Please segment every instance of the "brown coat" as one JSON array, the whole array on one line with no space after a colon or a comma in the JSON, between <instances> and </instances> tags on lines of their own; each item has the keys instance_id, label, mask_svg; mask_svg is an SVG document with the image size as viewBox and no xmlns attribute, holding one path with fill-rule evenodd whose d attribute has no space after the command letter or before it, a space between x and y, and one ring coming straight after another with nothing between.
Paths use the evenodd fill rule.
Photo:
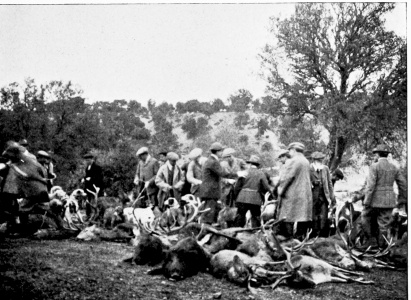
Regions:
<instances>
[{"instance_id":1,"label":"brown coat","mask_svg":"<svg viewBox=\"0 0 411 300\"><path fill-rule=\"evenodd\" d=\"M219 160L214 157L210 155L210 156L204 164L202 170L202 175L203 181L200 187L200 198L213 199L217 200L221 198L221 178L226 174L220 164Z\"/></svg>"},{"instance_id":2,"label":"brown coat","mask_svg":"<svg viewBox=\"0 0 411 300\"><path fill-rule=\"evenodd\" d=\"M168 184L169 168L168 162L161 166L155 178L155 184L159 187L158 197L159 207L163 209L163 204L166 199L171 196L169 191L172 189L174 198L180 201L181 195L181 191L185 182L184 175L180 167L175 165L174 169L173 180L170 190L170 185Z\"/></svg>"},{"instance_id":3,"label":"brown coat","mask_svg":"<svg viewBox=\"0 0 411 300\"><path fill-rule=\"evenodd\" d=\"M244 203L258 205L262 205L264 201L264 197L265 193L270 191L270 187L266 176L263 171L253 167L250 167L245 178L240 178L237 182L235 189L236 195L239 190L238 196L236 202L240 203Z\"/></svg>"},{"instance_id":4,"label":"brown coat","mask_svg":"<svg viewBox=\"0 0 411 300\"><path fill-rule=\"evenodd\" d=\"M407 202L407 184L398 167L390 163L387 158L380 158L377 163L372 164L370 168L366 187L364 204L379 208L395 208L397 201L393 188L394 181L397 183L399 192L398 200L398 204L405 203Z\"/></svg>"},{"instance_id":5,"label":"brown coat","mask_svg":"<svg viewBox=\"0 0 411 300\"><path fill-rule=\"evenodd\" d=\"M137 167L135 178L135 181L139 181L150 182L150 183L147 189L147 194L150 195L157 193L158 190L155 184L155 179L157 174L159 170L159 165L158 161L154 158L150 156L149 156L146 162L139 160Z\"/></svg>"},{"instance_id":6,"label":"brown coat","mask_svg":"<svg viewBox=\"0 0 411 300\"><path fill-rule=\"evenodd\" d=\"M285 164L279 180L278 193L281 200L280 204L279 219L286 218L286 222L298 222L311 221L312 217L312 195L310 177L310 164L303 154L297 152L295 156L288 160Z\"/></svg>"}]
</instances>

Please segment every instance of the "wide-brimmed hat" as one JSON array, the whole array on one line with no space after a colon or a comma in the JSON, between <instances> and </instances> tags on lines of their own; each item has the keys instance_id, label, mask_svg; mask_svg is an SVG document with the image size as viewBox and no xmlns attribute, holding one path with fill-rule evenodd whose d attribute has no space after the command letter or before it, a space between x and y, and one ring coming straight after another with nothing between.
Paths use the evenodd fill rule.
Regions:
<instances>
[{"instance_id":1,"label":"wide-brimmed hat","mask_svg":"<svg viewBox=\"0 0 411 300\"><path fill-rule=\"evenodd\" d=\"M90 158L94 158L94 155L90 153L88 153L84 155L83 158L87 159Z\"/></svg>"},{"instance_id":2,"label":"wide-brimmed hat","mask_svg":"<svg viewBox=\"0 0 411 300\"><path fill-rule=\"evenodd\" d=\"M45 151L41 150L37 152L37 155L38 157L49 158L50 160L51 156Z\"/></svg>"},{"instance_id":3,"label":"wide-brimmed hat","mask_svg":"<svg viewBox=\"0 0 411 300\"><path fill-rule=\"evenodd\" d=\"M286 149L282 149L284 150L281 150L277 157L280 158L284 156L290 157L289 151Z\"/></svg>"},{"instance_id":4,"label":"wide-brimmed hat","mask_svg":"<svg viewBox=\"0 0 411 300\"><path fill-rule=\"evenodd\" d=\"M262 163L261 162L259 157L255 155L251 155L249 159L250 160L245 161L248 163L253 164L258 166Z\"/></svg>"},{"instance_id":5,"label":"wide-brimmed hat","mask_svg":"<svg viewBox=\"0 0 411 300\"><path fill-rule=\"evenodd\" d=\"M389 147L387 145L383 144L379 144L378 146L377 144L377 147L373 149L373 153L381 152L384 153L390 153L391 151Z\"/></svg>"},{"instance_id":6,"label":"wide-brimmed hat","mask_svg":"<svg viewBox=\"0 0 411 300\"><path fill-rule=\"evenodd\" d=\"M18 144L21 144L19 145L26 147L24 146L28 146L28 141L26 139L23 139L19 140Z\"/></svg>"},{"instance_id":7,"label":"wide-brimmed hat","mask_svg":"<svg viewBox=\"0 0 411 300\"><path fill-rule=\"evenodd\" d=\"M210 146L210 150L219 151L223 150L224 148L221 143L217 142L215 142Z\"/></svg>"},{"instance_id":8,"label":"wide-brimmed hat","mask_svg":"<svg viewBox=\"0 0 411 300\"><path fill-rule=\"evenodd\" d=\"M236 153L235 149L231 148L227 148L223 150L222 155L223 158L226 157L233 155Z\"/></svg>"},{"instance_id":9,"label":"wide-brimmed hat","mask_svg":"<svg viewBox=\"0 0 411 300\"><path fill-rule=\"evenodd\" d=\"M304 144L303 144L299 142L292 142L294 143L290 143L287 149L289 150L292 149L298 149L303 151L305 148Z\"/></svg>"},{"instance_id":10,"label":"wide-brimmed hat","mask_svg":"<svg viewBox=\"0 0 411 300\"><path fill-rule=\"evenodd\" d=\"M136 156L139 156L143 154L148 153L148 148L146 147L142 147L136 152Z\"/></svg>"},{"instance_id":11,"label":"wide-brimmed hat","mask_svg":"<svg viewBox=\"0 0 411 300\"><path fill-rule=\"evenodd\" d=\"M203 151L201 148L194 148L193 151L192 149L188 155L188 158L192 160L193 160L201 156Z\"/></svg>"},{"instance_id":12,"label":"wide-brimmed hat","mask_svg":"<svg viewBox=\"0 0 411 300\"><path fill-rule=\"evenodd\" d=\"M321 153L323 152L316 151L311 154L311 158L316 160L323 159L325 158L325 154Z\"/></svg>"},{"instance_id":13,"label":"wide-brimmed hat","mask_svg":"<svg viewBox=\"0 0 411 300\"><path fill-rule=\"evenodd\" d=\"M174 152L168 152L167 154L167 158L168 160L172 160L177 161L179 158L178 154L177 154Z\"/></svg>"}]
</instances>

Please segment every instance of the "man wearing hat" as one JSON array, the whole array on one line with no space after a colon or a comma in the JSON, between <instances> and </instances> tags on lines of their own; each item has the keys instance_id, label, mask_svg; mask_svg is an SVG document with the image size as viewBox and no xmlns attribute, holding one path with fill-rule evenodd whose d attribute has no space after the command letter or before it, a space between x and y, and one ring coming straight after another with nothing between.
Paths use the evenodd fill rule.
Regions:
<instances>
[{"instance_id":1,"label":"man wearing hat","mask_svg":"<svg viewBox=\"0 0 411 300\"><path fill-rule=\"evenodd\" d=\"M167 159L167 156L166 158L168 151L164 150L161 150L159 153L159 165L160 167L166 163Z\"/></svg>"},{"instance_id":2,"label":"man wearing hat","mask_svg":"<svg viewBox=\"0 0 411 300\"><path fill-rule=\"evenodd\" d=\"M51 156L45 151L41 150L37 152L37 160L42 166L45 170L46 175L47 185L48 192L50 192L51 188L53 185L53 181L56 177L56 175L54 172L54 167L51 161Z\"/></svg>"},{"instance_id":3,"label":"man wearing hat","mask_svg":"<svg viewBox=\"0 0 411 300\"><path fill-rule=\"evenodd\" d=\"M26 139L23 139L19 140L18 144L24 148L23 156L24 154L25 156L30 158L34 160L36 160L36 156L28 151L28 143Z\"/></svg>"},{"instance_id":4,"label":"man wearing hat","mask_svg":"<svg viewBox=\"0 0 411 300\"><path fill-rule=\"evenodd\" d=\"M292 237L294 223L297 222L297 228L296 237L300 237L305 234L310 222L312 218L312 195L310 177L310 164L303 154L305 147L302 143L294 142L288 146L289 153L291 157L286 163L283 171L280 175L278 187L278 195L280 200L279 219L285 219L285 221L280 225L278 233L288 237Z\"/></svg>"},{"instance_id":5,"label":"man wearing hat","mask_svg":"<svg viewBox=\"0 0 411 300\"><path fill-rule=\"evenodd\" d=\"M97 159L92 153L88 153L83 156L86 163L85 175L81 182L84 183L84 189L87 195L88 200L90 200L86 204L86 215L87 219L90 218L92 211L91 205L89 203L96 197L88 191L96 192L94 186L99 187L98 196L101 197L104 195L103 186L103 171L101 166L97 163Z\"/></svg>"},{"instance_id":6,"label":"man wearing hat","mask_svg":"<svg viewBox=\"0 0 411 300\"><path fill-rule=\"evenodd\" d=\"M144 189L150 201L154 206L158 206L158 202L157 197L158 189L155 183L155 179L160 167L158 162L155 158L150 155L147 147L141 147L136 154L139 160L137 166L136 175L135 173L134 183L137 187L137 193L140 194Z\"/></svg>"},{"instance_id":7,"label":"man wearing hat","mask_svg":"<svg viewBox=\"0 0 411 300\"><path fill-rule=\"evenodd\" d=\"M170 197L172 197L180 201L181 197L181 192L185 181L183 172L180 167L176 163L179 158L177 154L173 152L169 152L167 155L167 162L162 166L160 168L155 178L155 184L159 187L158 200L158 207L163 210L164 201Z\"/></svg>"},{"instance_id":8,"label":"man wearing hat","mask_svg":"<svg viewBox=\"0 0 411 300\"><path fill-rule=\"evenodd\" d=\"M247 162L248 168L245 177L241 177L237 182L235 186L235 195L239 195L236 198L237 214L235 218L235 225L242 228L246 223L246 214L249 209L251 215L251 226L256 227L260 226L261 205L263 205L265 192L272 192L266 176L259 168L260 166L260 158L252 154L250 158Z\"/></svg>"},{"instance_id":9,"label":"man wearing hat","mask_svg":"<svg viewBox=\"0 0 411 300\"><path fill-rule=\"evenodd\" d=\"M313 200L312 227L312 236L314 237L318 236L323 237L327 237L329 232L328 223L328 212L329 206L331 207L335 206L335 198L329 168L325 165L322 162L325 157L323 153L316 151L311 154L312 163L310 166L310 174L312 189Z\"/></svg>"},{"instance_id":10,"label":"man wearing hat","mask_svg":"<svg viewBox=\"0 0 411 300\"><path fill-rule=\"evenodd\" d=\"M202 183L200 187L200 198L205 201L205 209L209 208L210 210L203 214L201 220L203 223L212 224L217 221L217 202L221 197L221 178L226 174L220 164L219 160L222 155L223 147L220 143L216 142L211 145L210 150L211 154L205 162L202 169Z\"/></svg>"},{"instance_id":11,"label":"man wearing hat","mask_svg":"<svg viewBox=\"0 0 411 300\"><path fill-rule=\"evenodd\" d=\"M201 157L202 153L203 152L201 148L195 148L190 152L188 156L191 161L189 163L187 169L187 180L191 185L190 193L196 196L200 195L199 194L200 186L202 183L202 166L200 162Z\"/></svg>"},{"instance_id":12,"label":"man wearing hat","mask_svg":"<svg viewBox=\"0 0 411 300\"><path fill-rule=\"evenodd\" d=\"M222 180L222 187L221 191L222 195L222 200L226 205L230 207L234 205L233 189L233 185L234 185L238 178L237 173L246 169L246 163L241 159L235 157L235 150L232 148L225 148L222 153L222 158L221 165L223 169L226 174Z\"/></svg>"},{"instance_id":13,"label":"man wearing hat","mask_svg":"<svg viewBox=\"0 0 411 300\"><path fill-rule=\"evenodd\" d=\"M390 163L387 158L388 155L391 151L387 145L379 144L373 151L377 162L371 165L367 179L367 183L365 191L364 207L361 214L362 218L362 226L365 237L365 243L362 247L376 246L376 241L379 247L385 247L385 242L383 235L387 237L388 226L392 218L393 208L405 206L407 202L407 184L398 167ZM395 181L397 184L399 193L397 198L394 192L393 185ZM372 228L377 223L379 228Z\"/></svg>"}]
</instances>

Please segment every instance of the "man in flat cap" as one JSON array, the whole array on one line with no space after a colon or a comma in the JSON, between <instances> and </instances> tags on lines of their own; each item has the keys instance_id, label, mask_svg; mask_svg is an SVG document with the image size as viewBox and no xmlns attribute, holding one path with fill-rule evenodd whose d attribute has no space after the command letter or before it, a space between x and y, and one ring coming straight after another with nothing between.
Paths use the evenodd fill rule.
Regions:
<instances>
[{"instance_id":1,"label":"man in flat cap","mask_svg":"<svg viewBox=\"0 0 411 300\"><path fill-rule=\"evenodd\" d=\"M27 140L26 139L22 139L20 140L19 140L18 144L23 147L24 150L23 155L24 155L34 160L36 160L36 156L28 151L28 147L29 145Z\"/></svg>"},{"instance_id":2,"label":"man in flat cap","mask_svg":"<svg viewBox=\"0 0 411 300\"><path fill-rule=\"evenodd\" d=\"M201 148L195 148L190 152L188 156L190 160L190 161L187 168L187 180L191 185L190 193L198 197L199 195L200 186L202 183L202 165L200 162L200 160L202 156L202 152L203 152Z\"/></svg>"},{"instance_id":3,"label":"man in flat cap","mask_svg":"<svg viewBox=\"0 0 411 300\"><path fill-rule=\"evenodd\" d=\"M225 148L222 153L222 158L221 165L223 169L226 174L222 179L222 187L221 191L222 195L221 199L226 205L231 207L234 206L233 187L238 178L238 172L246 170L246 163L241 159L235 157L235 150L232 148Z\"/></svg>"},{"instance_id":4,"label":"man in flat cap","mask_svg":"<svg viewBox=\"0 0 411 300\"><path fill-rule=\"evenodd\" d=\"M407 184L399 168L388 161L387 156L391 151L387 145L379 144L373 151L377 162L371 165L366 182L364 205L361 215L362 219L362 226L365 238L364 248L371 246L376 246L376 242L379 247L384 247L386 243L383 236L387 237L388 226L392 218L393 208L398 207L406 206L407 200ZM394 192L393 185L395 181L397 184L399 193L397 198ZM378 224L378 228L374 228L373 224Z\"/></svg>"},{"instance_id":5,"label":"man in flat cap","mask_svg":"<svg viewBox=\"0 0 411 300\"><path fill-rule=\"evenodd\" d=\"M202 169L202 183L200 187L200 198L205 201L205 209L210 208L208 212L204 213L201 219L202 222L208 224L214 224L217 220L217 202L221 197L221 178L226 174L220 164L220 159L222 155L223 147L220 143L216 142L211 145L210 150L211 154L205 162Z\"/></svg>"},{"instance_id":6,"label":"man in flat cap","mask_svg":"<svg viewBox=\"0 0 411 300\"><path fill-rule=\"evenodd\" d=\"M285 221L280 225L278 233L286 237L290 237L293 236L293 227L295 222L297 222L297 228L296 237L300 238L306 231L312 218L312 195L310 177L310 164L303 154L305 147L302 143L294 142L288 146L289 153L291 157L286 163L279 179L278 192L278 196L280 200L279 219L285 219Z\"/></svg>"},{"instance_id":7,"label":"man in flat cap","mask_svg":"<svg viewBox=\"0 0 411 300\"><path fill-rule=\"evenodd\" d=\"M139 160L137 166L134 182L137 188L137 195L145 191L149 201L153 206L158 206L158 200L157 198L158 188L155 183L155 179L160 167L158 162L155 158L150 155L147 147L141 147L136 154Z\"/></svg>"},{"instance_id":8,"label":"man in flat cap","mask_svg":"<svg viewBox=\"0 0 411 300\"><path fill-rule=\"evenodd\" d=\"M158 207L163 210L164 201L170 197L172 197L180 201L181 197L181 192L185 182L183 171L181 169L177 164L179 157L176 153L170 151L167 155L167 162L162 166L160 168L155 178L155 184L159 187L158 200Z\"/></svg>"},{"instance_id":9,"label":"man in flat cap","mask_svg":"<svg viewBox=\"0 0 411 300\"><path fill-rule=\"evenodd\" d=\"M255 155L251 155L250 159L247 161L248 167L245 177L240 177L235 185L234 193L236 197L237 214L235 218L235 226L242 227L246 224L246 214L249 210L251 214L251 226L256 227L260 226L261 205L263 204L265 193L270 192L271 194L271 188L268 182L267 177L260 168L260 158Z\"/></svg>"},{"instance_id":10,"label":"man in flat cap","mask_svg":"<svg viewBox=\"0 0 411 300\"><path fill-rule=\"evenodd\" d=\"M85 175L81 182L84 183L84 189L87 195L88 201L86 204L86 217L88 220L91 216L92 210L90 203L95 199L95 196L88 191L96 192L94 185L99 189L98 192L98 196L100 197L104 196L103 171L101 166L97 162L97 157L90 153L88 153L83 156L86 164Z\"/></svg>"},{"instance_id":11,"label":"man in flat cap","mask_svg":"<svg viewBox=\"0 0 411 300\"><path fill-rule=\"evenodd\" d=\"M45 151L41 150L37 152L37 161L42 165L45 170L46 175L47 185L48 192L50 192L51 188L53 185L53 181L56 177L56 175L54 172L54 167L51 161L51 156Z\"/></svg>"},{"instance_id":12,"label":"man in flat cap","mask_svg":"<svg viewBox=\"0 0 411 300\"><path fill-rule=\"evenodd\" d=\"M311 154L312 162L310 166L310 174L313 198L312 235L314 237L318 236L322 237L326 237L329 235L328 212L329 208L335 206L335 198L329 168L323 164L323 160L326 156L322 153L317 151Z\"/></svg>"}]
</instances>

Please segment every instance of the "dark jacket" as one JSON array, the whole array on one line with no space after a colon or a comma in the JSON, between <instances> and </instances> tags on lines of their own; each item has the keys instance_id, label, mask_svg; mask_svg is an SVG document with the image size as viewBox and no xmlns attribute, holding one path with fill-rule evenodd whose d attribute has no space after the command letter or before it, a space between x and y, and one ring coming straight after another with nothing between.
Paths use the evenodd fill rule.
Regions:
<instances>
[{"instance_id":1,"label":"dark jacket","mask_svg":"<svg viewBox=\"0 0 411 300\"><path fill-rule=\"evenodd\" d=\"M257 205L262 205L264 201L264 197L265 193L270 191L270 187L268 183L267 177L263 171L255 168L251 167L248 171L245 178L239 178L235 186L235 195L239 194L235 202L241 203L245 203Z\"/></svg>"},{"instance_id":2,"label":"dark jacket","mask_svg":"<svg viewBox=\"0 0 411 300\"><path fill-rule=\"evenodd\" d=\"M398 199L398 204L407 203L407 184L398 167L390 163L387 158L380 158L377 163L375 163L370 167L365 194L364 204L379 208L394 208L397 203L397 198L394 192L393 185L395 181L397 183L399 192Z\"/></svg>"},{"instance_id":3,"label":"dark jacket","mask_svg":"<svg viewBox=\"0 0 411 300\"><path fill-rule=\"evenodd\" d=\"M321 171L320 169L320 173L317 173L317 172L312 164L310 167L310 178L313 189L317 187L319 187L324 193L324 195L329 204L335 204L335 200L333 188L333 185L331 181L331 177L329 169L327 166L323 165ZM315 200L314 198L313 201Z\"/></svg>"},{"instance_id":4,"label":"dark jacket","mask_svg":"<svg viewBox=\"0 0 411 300\"><path fill-rule=\"evenodd\" d=\"M103 196L103 190L104 186L103 181L103 174L102 167L97 164L96 162L92 162L91 164L86 167L85 175L84 180L86 192L88 190L95 191L94 187L93 185L101 189L99 191L99 196ZM89 178L89 180L86 179Z\"/></svg>"},{"instance_id":5,"label":"dark jacket","mask_svg":"<svg viewBox=\"0 0 411 300\"><path fill-rule=\"evenodd\" d=\"M217 200L221 198L221 178L226 174L223 170L221 166L219 161L214 157L210 156L206 161L203 166L202 171L202 183L200 187L200 198L213 199Z\"/></svg>"}]
</instances>

